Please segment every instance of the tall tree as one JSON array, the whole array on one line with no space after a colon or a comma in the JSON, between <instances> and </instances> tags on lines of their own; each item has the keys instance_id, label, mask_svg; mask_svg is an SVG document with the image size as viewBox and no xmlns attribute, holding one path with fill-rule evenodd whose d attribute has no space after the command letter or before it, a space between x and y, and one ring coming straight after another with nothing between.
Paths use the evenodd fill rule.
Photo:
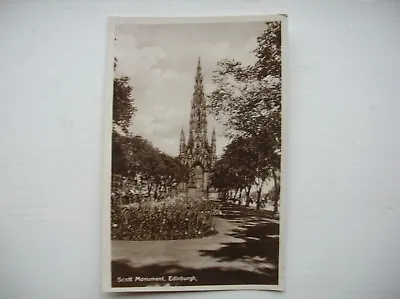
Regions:
<instances>
[{"instance_id":1,"label":"tall tree","mask_svg":"<svg viewBox=\"0 0 400 299\"><path fill-rule=\"evenodd\" d=\"M124 170L123 174L135 181L135 188L141 191L144 186L146 188L148 196L152 195L157 200L160 194L164 194L169 195L173 189L187 174L187 170L185 166L181 164L178 160L164 153L152 145L149 141L142 137L129 134L123 136L117 134L117 144L119 144L120 155L124 158L121 160L122 167L118 168Z\"/></svg>"},{"instance_id":2,"label":"tall tree","mask_svg":"<svg viewBox=\"0 0 400 299\"><path fill-rule=\"evenodd\" d=\"M279 182L281 147L281 77L282 73L281 60L281 22L268 22L264 31L257 39L258 46L254 51L256 58L254 65L244 65L239 61L232 59L225 59L217 63L217 67L214 72L213 81L216 87L207 97L209 110L219 120L223 123L233 144L240 139L246 140L246 147L254 153L253 158L254 165L255 177L255 182L258 187L257 205L259 208L261 188L267 177L273 177L277 186Z\"/></svg>"},{"instance_id":3,"label":"tall tree","mask_svg":"<svg viewBox=\"0 0 400 299\"><path fill-rule=\"evenodd\" d=\"M279 151L281 143L280 135L281 121L281 48L280 33L281 27L280 22L270 22L263 33L257 38L258 46L254 51L257 60L254 65L244 66L242 63L232 59L225 59L217 63L217 68L214 73L213 79L216 89L208 95L208 105L212 114L224 123L230 137L234 137L243 136L248 137L258 135L266 131L270 134L263 136L271 139L270 142L275 142L275 150Z\"/></svg>"},{"instance_id":4,"label":"tall tree","mask_svg":"<svg viewBox=\"0 0 400 299\"><path fill-rule=\"evenodd\" d=\"M128 132L128 128L132 122L132 119L136 110L134 99L132 95L132 88L129 84L127 77L122 77L120 78L114 77L113 84L113 117L112 142L112 173L115 175L120 175L113 178L115 180L119 180L123 177L130 176L133 170L129 166L129 158L124 150L124 142L126 142L124 135ZM118 59L114 57L113 67L114 69L114 76L117 67ZM118 127L121 130L117 130Z\"/></svg>"},{"instance_id":5,"label":"tall tree","mask_svg":"<svg viewBox=\"0 0 400 299\"><path fill-rule=\"evenodd\" d=\"M136 112L136 108L134 104L134 99L132 95L132 88L129 84L129 77L122 77L118 78L114 78L113 91L113 121L114 125L118 125L125 134L132 122L132 118Z\"/></svg>"},{"instance_id":6,"label":"tall tree","mask_svg":"<svg viewBox=\"0 0 400 299\"><path fill-rule=\"evenodd\" d=\"M118 126L125 133L127 133L129 127L132 123L132 119L137 109L134 102L134 98L132 94L133 89L129 82L129 78L125 76L120 77L114 77L113 88L113 124ZM115 56L114 61L114 74L117 67L118 59Z\"/></svg>"}]
</instances>

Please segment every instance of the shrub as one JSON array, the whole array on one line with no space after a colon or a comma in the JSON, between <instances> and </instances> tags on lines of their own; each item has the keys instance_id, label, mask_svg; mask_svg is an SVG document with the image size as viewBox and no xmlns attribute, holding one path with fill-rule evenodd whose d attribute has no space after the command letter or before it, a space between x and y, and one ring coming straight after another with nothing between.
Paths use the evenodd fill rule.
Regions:
<instances>
[{"instance_id":1,"label":"shrub","mask_svg":"<svg viewBox=\"0 0 400 299\"><path fill-rule=\"evenodd\" d=\"M184 196L176 196L165 199L161 202L155 202L151 200L142 201L138 203L134 203L127 205L120 204L119 201L114 198L112 206L112 240L130 240L134 241L145 240L165 240L184 239L199 238L211 235L216 233L212 218L219 206L214 202L201 199L189 199Z\"/></svg>"}]
</instances>

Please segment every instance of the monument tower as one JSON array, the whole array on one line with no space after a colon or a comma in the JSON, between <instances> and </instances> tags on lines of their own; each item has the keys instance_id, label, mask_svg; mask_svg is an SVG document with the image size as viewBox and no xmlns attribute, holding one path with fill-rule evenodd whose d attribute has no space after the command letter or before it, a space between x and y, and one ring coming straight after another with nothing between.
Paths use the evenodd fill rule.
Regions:
<instances>
[{"instance_id":1,"label":"monument tower","mask_svg":"<svg viewBox=\"0 0 400 299\"><path fill-rule=\"evenodd\" d=\"M182 182L179 187L180 191L186 192L190 189L195 189L195 192L200 195L208 192L209 188L209 176L216 159L216 138L215 129L213 129L211 140L211 144L208 140L207 127L207 118L206 103L204 95L203 80L200 58L199 57L195 76L194 91L192 96L189 126L188 139L186 143L184 130L182 128L180 136L179 155L178 157L182 164L186 165L190 172L188 182Z\"/></svg>"}]
</instances>

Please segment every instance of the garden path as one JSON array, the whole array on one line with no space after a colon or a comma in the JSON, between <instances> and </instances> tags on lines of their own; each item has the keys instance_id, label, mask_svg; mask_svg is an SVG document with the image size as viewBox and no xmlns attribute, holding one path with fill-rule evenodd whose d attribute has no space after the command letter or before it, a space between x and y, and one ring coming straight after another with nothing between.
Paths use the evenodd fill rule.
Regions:
<instances>
[{"instance_id":1,"label":"garden path","mask_svg":"<svg viewBox=\"0 0 400 299\"><path fill-rule=\"evenodd\" d=\"M119 283L114 279L119 276L124 277L129 276L134 277L138 276L145 277L174 275L179 276L196 276L198 284L204 285L217 284L276 284L278 275L277 267L279 250L279 221L272 218L268 211L256 211L240 206L224 205L220 216L214 218L218 234L199 239L156 241L112 241L112 256L113 286L127 286L126 283ZM189 282L181 282L170 285L189 285L194 284ZM139 286L136 281L135 286Z\"/></svg>"}]
</instances>

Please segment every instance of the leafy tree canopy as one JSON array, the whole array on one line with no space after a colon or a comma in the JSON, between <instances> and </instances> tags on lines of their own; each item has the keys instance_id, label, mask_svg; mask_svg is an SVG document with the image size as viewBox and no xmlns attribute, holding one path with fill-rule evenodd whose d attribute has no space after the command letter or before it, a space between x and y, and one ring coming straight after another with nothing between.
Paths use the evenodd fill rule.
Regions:
<instances>
[{"instance_id":1,"label":"leafy tree canopy","mask_svg":"<svg viewBox=\"0 0 400 299\"><path fill-rule=\"evenodd\" d=\"M137 110L132 93L133 88L129 83L129 78L125 76L121 77L114 77L113 88L113 124L118 126L125 133L127 133L128 129L132 122L134 115ZM118 59L114 57L114 72L117 67Z\"/></svg>"},{"instance_id":2,"label":"leafy tree canopy","mask_svg":"<svg viewBox=\"0 0 400 299\"><path fill-rule=\"evenodd\" d=\"M265 30L257 39L258 45L254 52L257 59L254 65L245 66L240 62L233 59L225 59L218 62L217 68L214 72L213 81L217 88L208 95L208 106L212 114L225 125L229 138L262 136L269 144L273 145L273 151L280 156L281 140L281 28L280 22L268 22Z\"/></svg>"}]
</instances>

